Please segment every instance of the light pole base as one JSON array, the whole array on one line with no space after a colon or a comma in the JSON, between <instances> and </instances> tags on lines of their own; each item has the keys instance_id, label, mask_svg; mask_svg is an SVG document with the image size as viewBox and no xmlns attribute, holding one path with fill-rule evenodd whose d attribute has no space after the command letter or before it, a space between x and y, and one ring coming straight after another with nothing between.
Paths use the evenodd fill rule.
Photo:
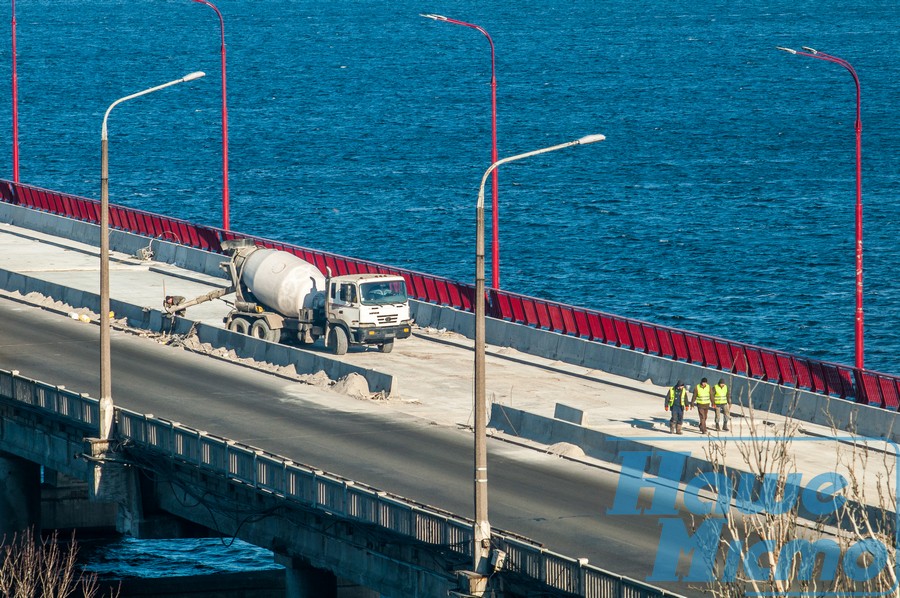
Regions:
<instances>
[{"instance_id":1,"label":"light pole base","mask_svg":"<svg viewBox=\"0 0 900 598\"><path fill-rule=\"evenodd\" d=\"M453 593L460 598L478 598L483 597L487 589L488 577L472 571L457 571L458 593Z\"/></svg>"}]
</instances>

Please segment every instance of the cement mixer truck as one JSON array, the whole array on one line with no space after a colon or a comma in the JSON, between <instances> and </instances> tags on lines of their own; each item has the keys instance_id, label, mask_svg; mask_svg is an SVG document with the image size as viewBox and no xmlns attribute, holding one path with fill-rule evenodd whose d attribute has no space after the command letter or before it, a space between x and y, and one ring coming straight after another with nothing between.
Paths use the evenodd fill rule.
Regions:
<instances>
[{"instance_id":1,"label":"cement mixer truck","mask_svg":"<svg viewBox=\"0 0 900 598\"><path fill-rule=\"evenodd\" d=\"M330 268L325 276L313 265L287 252L259 247L250 240L223 241L222 246L230 260L219 265L230 277L230 286L190 300L177 296L166 296L163 309L169 314L182 315L190 307L234 293L233 309L223 320L229 330L274 342L314 343L319 337L324 339L326 347L337 355L345 354L350 345L375 345L381 352L390 353L395 340L410 337L412 324L405 281L402 276L382 274L362 274L331 276Z\"/></svg>"}]
</instances>

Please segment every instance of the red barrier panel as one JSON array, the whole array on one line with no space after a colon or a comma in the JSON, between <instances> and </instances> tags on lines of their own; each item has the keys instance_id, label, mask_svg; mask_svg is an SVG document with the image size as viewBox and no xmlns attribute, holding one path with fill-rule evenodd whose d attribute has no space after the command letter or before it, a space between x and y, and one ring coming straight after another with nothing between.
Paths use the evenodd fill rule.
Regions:
<instances>
[{"instance_id":1,"label":"red barrier panel","mask_svg":"<svg viewBox=\"0 0 900 598\"><path fill-rule=\"evenodd\" d=\"M879 377L879 384L881 391L882 402L881 406L888 409L897 410L900 408L900 380L884 377Z\"/></svg>"},{"instance_id":2,"label":"red barrier panel","mask_svg":"<svg viewBox=\"0 0 900 598\"><path fill-rule=\"evenodd\" d=\"M603 324L600 315L595 313L588 313L586 315L590 331L591 339L603 343L609 342L605 334Z\"/></svg>"},{"instance_id":3,"label":"red barrier panel","mask_svg":"<svg viewBox=\"0 0 900 598\"><path fill-rule=\"evenodd\" d=\"M526 315L524 305L522 299L519 297L514 297L511 302L511 306L513 310L513 321L520 323L526 323Z\"/></svg>"},{"instance_id":4,"label":"red barrier panel","mask_svg":"<svg viewBox=\"0 0 900 598\"><path fill-rule=\"evenodd\" d=\"M522 305L525 318L524 316L523 322L529 325L537 327L539 326L539 322L537 313L533 301L528 301L523 299Z\"/></svg>"},{"instance_id":5,"label":"red barrier panel","mask_svg":"<svg viewBox=\"0 0 900 598\"><path fill-rule=\"evenodd\" d=\"M449 295L446 281L435 279L435 284L437 292L437 297L432 301L439 305L449 305Z\"/></svg>"},{"instance_id":6,"label":"red barrier panel","mask_svg":"<svg viewBox=\"0 0 900 598\"><path fill-rule=\"evenodd\" d=\"M607 315L602 315L600 318L606 343L618 346L621 344L619 337L616 331L616 327L613 318Z\"/></svg>"},{"instance_id":7,"label":"red barrier panel","mask_svg":"<svg viewBox=\"0 0 900 598\"><path fill-rule=\"evenodd\" d=\"M581 338L591 340L595 339L591 324L589 320L589 316L586 312L579 310L572 310L572 314L574 318L578 336Z\"/></svg>"},{"instance_id":8,"label":"red barrier panel","mask_svg":"<svg viewBox=\"0 0 900 598\"><path fill-rule=\"evenodd\" d=\"M764 369L765 377L768 381L777 382L780 380L780 374L776 357L772 352L763 350L760 351L760 355Z\"/></svg>"},{"instance_id":9,"label":"red barrier panel","mask_svg":"<svg viewBox=\"0 0 900 598\"><path fill-rule=\"evenodd\" d=\"M425 280L426 294L425 299L430 302L435 303L439 303L439 295L437 289L435 280L431 278L426 278Z\"/></svg>"},{"instance_id":10,"label":"red barrier panel","mask_svg":"<svg viewBox=\"0 0 900 598\"><path fill-rule=\"evenodd\" d=\"M543 304L547 310L549 318L549 329L561 332L561 333L565 334L565 324L563 318L561 305Z\"/></svg>"},{"instance_id":11,"label":"red barrier panel","mask_svg":"<svg viewBox=\"0 0 900 598\"><path fill-rule=\"evenodd\" d=\"M704 364L703 355L699 339L696 335L690 334L685 334L684 336L687 344L689 359L690 363L700 364Z\"/></svg>"},{"instance_id":12,"label":"red barrier panel","mask_svg":"<svg viewBox=\"0 0 900 598\"><path fill-rule=\"evenodd\" d=\"M761 352L755 348L745 348L744 355L747 361L748 373L751 377L755 378L766 379L766 374L761 355Z\"/></svg>"},{"instance_id":13,"label":"red barrier panel","mask_svg":"<svg viewBox=\"0 0 900 598\"><path fill-rule=\"evenodd\" d=\"M566 306L560 306L560 311L562 318L562 323L566 335L580 336L578 327L576 323L575 317L572 309Z\"/></svg>"},{"instance_id":14,"label":"red barrier panel","mask_svg":"<svg viewBox=\"0 0 900 598\"><path fill-rule=\"evenodd\" d=\"M703 360L707 367L719 369L719 359L715 341L711 338L701 337L700 340L703 357Z\"/></svg>"},{"instance_id":15,"label":"red barrier panel","mask_svg":"<svg viewBox=\"0 0 900 598\"><path fill-rule=\"evenodd\" d=\"M687 340L681 331L671 331L671 338L676 359L680 361L690 362L690 355Z\"/></svg>"},{"instance_id":16,"label":"red barrier panel","mask_svg":"<svg viewBox=\"0 0 900 598\"><path fill-rule=\"evenodd\" d=\"M546 330L552 330L553 328L547 304L541 301L534 301L534 303L540 327Z\"/></svg>"},{"instance_id":17,"label":"red barrier panel","mask_svg":"<svg viewBox=\"0 0 900 598\"><path fill-rule=\"evenodd\" d=\"M629 336L631 340L633 350L645 352L646 348L646 344L640 323L633 321L628 321L628 326Z\"/></svg>"},{"instance_id":18,"label":"red barrier panel","mask_svg":"<svg viewBox=\"0 0 900 598\"><path fill-rule=\"evenodd\" d=\"M634 346L628 329L627 322L619 318L614 318L613 322L615 326L616 337L620 346L631 350Z\"/></svg>"},{"instance_id":19,"label":"red barrier panel","mask_svg":"<svg viewBox=\"0 0 900 598\"><path fill-rule=\"evenodd\" d=\"M863 386L865 390L865 396L868 400L862 401L868 404L881 407L882 405L880 384L877 376L869 373L864 372L860 374Z\"/></svg>"},{"instance_id":20,"label":"red barrier panel","mask_svg":"<svg viewBox=\"0 0 900 598\"><path fill-rule=\"evenodd\" d=\"M797 385L800 388L807 390L813 390L813 386L812 377L808 361L804 359L791 357L793 368L796 375Z\"/></svg>"},{"instance_id":21,"label":"red barrier panel","mask_svg":"<svg viewBox=\"0 0 900 598\"><path fill-rule=\"evenodd\" d=\"M729 346L725 343L720 341L714 341L715 350L717 355L719 366L724 372L734 372L734 361L732 353Z\"/></svg>"},{"instance_id":22,"label":"red barrier panel","mask_svg":"<svg viewBox=\"0 0 900 598\"><path fill-rule=\"evenodd\" d=\"M656 328L646 324L641 324L641 330L645 343L647 353L654 355L662 355L662 350Z\"/></svg>"},{"instance_id":23,"label":"red barrier panel","mask_svg":"<svg viewBox=\"0 0 900 598\"><path fill-rule=\"evenodd\" d=\"M677 359L675 350L672 339L672 335L670 331L665 329L657 329L657 339L659 343L661 355L667 357L674 359Z\"/></svg>"},{"instance_id":24,"label":"red barrier panel","mask_svg":"<svg viewBox=\"0 0 900 598\"><path fill-rule=\"evenodd\" d=\"M785 385L796 385L796 376L789 356L782 354L777 354L776 357L778 365L781 383Z\"/></svg>"}]
</instances>

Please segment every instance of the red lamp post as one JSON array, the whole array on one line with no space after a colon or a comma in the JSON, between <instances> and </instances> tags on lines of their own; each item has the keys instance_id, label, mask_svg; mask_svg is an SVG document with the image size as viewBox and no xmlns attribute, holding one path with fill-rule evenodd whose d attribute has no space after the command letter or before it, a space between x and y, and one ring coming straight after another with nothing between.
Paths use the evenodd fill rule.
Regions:
<instances>
[{"instance_id":1,"label":"red lamp post","mask_svg":"<svg viewBox=\"0 0 900 598\"><path fill-rule=\"evenodd\" d=\"M192 0L195 2L207 5L214 10L218 17L220 25L221 39L221 73L222 105L221 110L222 132L223 176L223 197L222 201L223 221L223 230L229 230L229 197L228 174L228 146L227 113L226 72L226 50L224 28L224 21L221 13L217 7L207 0Z\"/></svg>"},{"instance_id":2,"label":"red lamp post","mask_svg":"<svg viewBox=\"0 0 900 598\"><path fill-rule=\"evenodd\" d=\"M490 44L491 54L491 90L492 112L492 145L491 164L498 161L497 139L496 108L496 86L494 45L491 37L484 29L477 25L435 14L421 14L423 17L468 27L477 30L485 36ZM498 182L498 173L495 168L492 177L492 264L493 288L500 289L499 244Z\"/></svg>"},{"instance_id":3,"label":"red lamp post","mask_svg":"<svg viewBox=\"0 0 900 598\"><path fill-rule=\"evenodd\" d=\"M12 98L12 150L13 172L13 182L19 183L19 159L18 136L17 86L16 57L16 30L15 7L15 0L11 0L12 16L11 25L12 29L11 40L12 67L11 74Z\"/></svg>"},{"instance_id":4,"label":"red lamp post","mask_svg":"<svg viewBox=\"0 0 900 598\"><path fill-rule=\"evenodd\" d=\"M808 47L803 47L804 52L778 46L778 49L797 55L805 56L837 64L845 68L852 75L856 88L856 118L855 122L856 150L856 190L855 223L856 277L855 347L855 367L861 371L864 367L864 323L863 300L863 261L862 190L861 147L861 92L859 79L855 70L846 60L816 50Z\"/></svg>"}]
</instances>

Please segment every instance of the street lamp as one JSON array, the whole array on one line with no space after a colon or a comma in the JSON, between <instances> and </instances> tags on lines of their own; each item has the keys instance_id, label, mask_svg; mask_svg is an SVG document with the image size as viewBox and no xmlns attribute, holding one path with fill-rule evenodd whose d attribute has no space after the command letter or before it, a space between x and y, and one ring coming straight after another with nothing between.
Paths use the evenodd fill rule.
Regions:
<instances>
[{"instance_id":1,"label":"street lamp","mask_svg":"<svg viewBox=\"0 0 900 598\"><path fill-rule=\"evenodd\" d=\"M104 115L101 134L101 211L100 234L100 343L101 361L100 366L101 382L100 411L100 439L108 440L112 429L113 407L111 392L110 320L109 259L108 194L108 147L107 120L112 109L122 102L148 94L179 83L191 81L205 76L204 72L193 72L179 79L118 99L109 106Z\"/></svg>"},{"instance_id":2,"label":"street lamp","mask_svg":"<svg viewBox=\"0 0 900 598\"><path fill-rule=\"evenodd\" d=\"M856 150L856 195L855 218L856 285L855 342L855 367L860 370L864 369L864 324L863 301L863 267L862 186L861 151L861 92L859 79L855 70L846 60L803 46L805 52L783 47L776 48L796 55L801 55L838 64L846 69L852 75L856 88L856 118L855 122Z\"/></svg>"},{"instance_id":3,"label":"street lamp","mask_svg":"<svg viewBox=\"0 0 900 598\"><path fill-rule=\"evenodd\" d=\"M491 37L482 27L462 21L435 14L421 14L422 17L464 26L477 30L485 36L490 44L491 54L491 87L492 121L492 147L491 162L494 163L498 160L497 139L496 81L495 70L495 60L494 45ZM498 173L495 169L492 180L492 268L493 288L500 289L499 248L499 220L498 197Z\"/></svg>"},{"instance_id":4,"label":"street lamp","mask_svg":"<svg viewBox=\"0 0 900 598\"><path fill-rule=\"evenodd\" d=\"M484 259L484 187L488 176L502 164L541 154L574 146L593 143L605 140L605 135L595 134L565 143L505 158L493 163L483 175L478 194L476 222L477 232L476 247L475 324L475 405L474 428L475 437L474 464L475 512L474 541L474 572L483 575L487 574L488 560L490 553L490 525L488 520L486 437L485 360L485 344Z\"/></svg>"},{"instance_id":5,"label":"street lamp","mask_svg":"<svg viewBox=\"0 0 900 598\"><path fill-rule=\"evenodd\" d=\"M207 5L214 10L218 17L220 25L221 41L221 75L222 105L221 110L222 132L223 176L222 216L223 220L223 230L229 230L229 197L228 174L228 141L227 118L226 70L226 50L224 28L224 21L221 13L215 5L206 0L192 0L195 2Z\"/></svg>"},{"instance_id":6,"label":"street lamp","mask_svg":"<svg viewBox=\"0 0 900 598\"><path fill-rule=\"evenodd\" d=\"M12 17L11 24L12 31L11 36L11 54L12 58L11 73L12 113L12 150L13 172L13 182L19 183L19 158L18 135L17 83L16 58L16 30L15 7L15 0L11 0Z\"/></svg>"}]
</instances>

